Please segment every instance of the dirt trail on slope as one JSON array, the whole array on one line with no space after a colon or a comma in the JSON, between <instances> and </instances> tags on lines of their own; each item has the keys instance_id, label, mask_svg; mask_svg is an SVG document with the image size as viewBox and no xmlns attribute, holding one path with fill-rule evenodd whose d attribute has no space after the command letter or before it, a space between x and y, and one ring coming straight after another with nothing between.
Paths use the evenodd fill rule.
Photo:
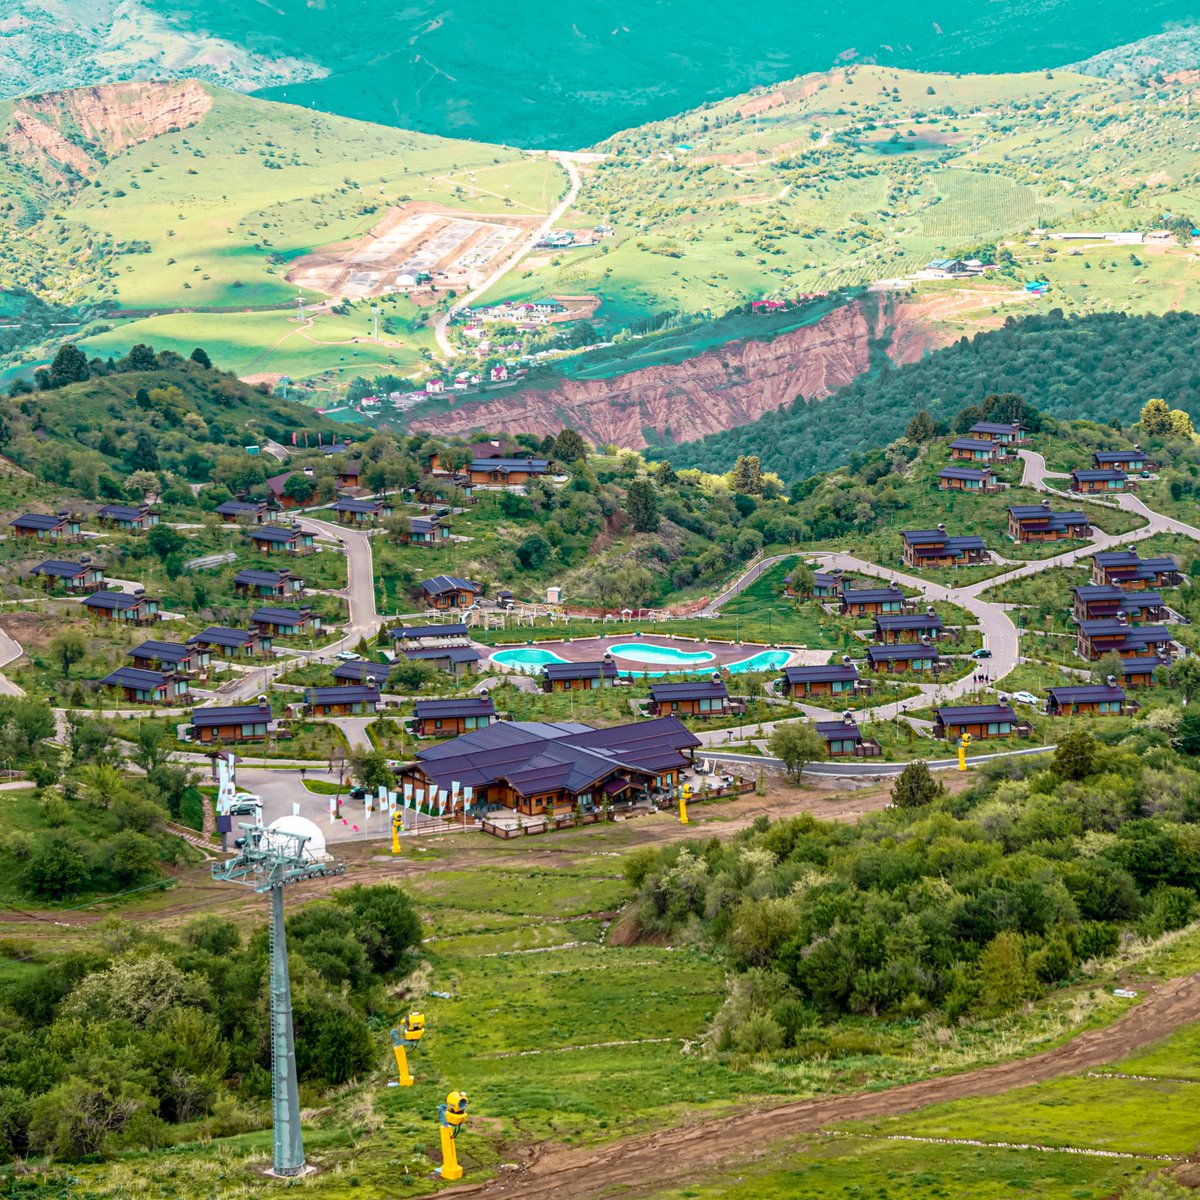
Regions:
<instances>
[{"instance_id":1,"label":"dirt trail on slope","mask_svg":"<svg viewBox=\"0 0 1200 1200\"><path fill-rule=\"evenodd\" d=\"M553 1197L574 1200L617 1195L634 1198L675 1186L759 1155L780 1141L846 1121L892 1117L945 1101L994 1095L1112 1063L1184 1025L1200 1019L1200 974L1168 982L1152 990L1143 1003L1106 1028L1087 1031L1063 1046L1024 1059L880 1091L746 1108L733 1116L695 1122L685 1126L586 1149L541 1148L517 1170L483 1185L447 1189L442 1196L490 1196L527 1200Z\"/></svg>"}]
</instances>

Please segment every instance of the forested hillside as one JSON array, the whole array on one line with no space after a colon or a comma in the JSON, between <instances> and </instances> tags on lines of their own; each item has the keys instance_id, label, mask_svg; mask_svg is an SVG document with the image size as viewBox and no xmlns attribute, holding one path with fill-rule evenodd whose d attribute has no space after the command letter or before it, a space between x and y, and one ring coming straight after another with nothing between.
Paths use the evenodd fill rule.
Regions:
<instances>
[{"instance_id":1,"label":"forested hillside","mask_svg":"<svg viewBox=\"0 0 1200 1200\"><path fill-rule=\"evenodd\" d=\"M844 463L850 455L881 446L901 436L912 417L921 409L950 424L959 411L993 393L1017 393L1046 414L1132 424L1147 397L1160 396L1195 417L1200 414L1200 366L1195 355L1200 318L1194 313L1171 313L1160 317L1113 314L1073 318L1055 312L1006 323L1002 329L958 342L915 363L895 369L881 352L875 356L874 370L823 401L807 402L802 398L752 424L671 448L668 455L674 465L726 471L740 454L759 454L763 467L789 481Z\"/></svg>"}]
</instances>

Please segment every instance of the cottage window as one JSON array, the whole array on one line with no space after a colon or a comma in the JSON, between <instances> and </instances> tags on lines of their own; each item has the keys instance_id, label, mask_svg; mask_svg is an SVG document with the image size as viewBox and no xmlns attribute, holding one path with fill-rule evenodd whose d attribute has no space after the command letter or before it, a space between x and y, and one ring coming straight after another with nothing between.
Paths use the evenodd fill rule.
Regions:
<instances>
[{"instance_id":1,"label":"cottage window","mask_svg":"<svg viewBox=\"0 0 1200 1200\"><path fill-rule=\"evenodd\" d=\"M267 730L266 723L250 723L241 725L240 730L242 737L260 736L265 734Z\"/></svg>"}]
</instances>

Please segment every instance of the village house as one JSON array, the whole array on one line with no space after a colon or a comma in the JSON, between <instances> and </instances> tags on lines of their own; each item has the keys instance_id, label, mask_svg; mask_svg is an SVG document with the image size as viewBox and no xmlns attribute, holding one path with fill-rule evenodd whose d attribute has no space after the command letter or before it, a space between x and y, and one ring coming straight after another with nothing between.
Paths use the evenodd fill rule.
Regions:
<instances>
[{"instance_id":1,"label":"village house","mask_svg":"<svg viewBox=\"0 0 1200 1200\"><path fill-rule=\"evenodd\" d=\"M1140 590L1150 587L1177 586L1183 581L1177 560L1170 556L1143 559L1134 551L1101 551L1092 557L1092 578L1094 584L1114 584L1124 590Z\"/></svg>"},{"instance_id":2,"label":"village house","mask_svg":"<svg viewBox=\"0 0 1200 1200\"><path fill-rule=\"evenodd\" d=\"M939 489L986 492L998 490L998 485L990 469L986 468L977 469L956 467L947 467L938 473Z\"/></svg>"},{"instance_id":3,"label":"village house","mask_svg":"<svg viewBox=\"0 0 1200 1200\"><path fill-rule=\"evenodd\" d=\"M1017 422L1008 424L986 421L980 421L972 425L968 432L972 436L990 441L1004 447L1016 447L1024 444L1027 439L1027 431Z\"/></svg>"},{"instance_id":4,"label":"village house","mask_svg":"<svg viewBox=\"0 0 1200 1200\"><path fill-rule=\"evenodd\" d=\"M985 740L998 737L1007 737L1019 732L1026 732L1030 727L1018 719L1005 699L996 704L940 707L936 710L934 722L934 735L939 738L957 741L964 733L969 734L972 740Z\"/></svg>"},{"instance_id":5,"label":"village house","mask_svg":"<svg viewBox=\"0 0 1200 1200\"><path fill-rule=\"evenodd\" d=\"M860 680L859 672L852 663L811 666L785 667L779 682L779 688L784 696L810 697L820 695L836 696L853 694Z\"/></svg>"},{"instance_id":6,"label":"village house","mask_svg":"<svg viewBox=\"0 0 1200 1200\"><path fill-rule=\"evenodd\" d=\"M362 469L361 461L354 460L348 460L336 471L335 478L336 486L340 489L355 489L361 487Z\"/></svg>"},{"instance_id":7,"label":"village house","mask_svg":"<svg viewBox=\"0 0 1200 1200\"><path fill-rule=\"evenodd\" d=\"M109 504L101 507L98 511L97 516L100 522L112 528L132 532L145 532L160 522L160 511L147 505L131 506Z\"/></svg>"},{"instance_id":8,"label":"village house","mask_svg":"<svg viewBox=\"0 0 1200 1200\"><path fill-rule=\"evenodd\" d=\"M546 475L549 468L548 460L541 458L517 458L473 459L467 470L470 483L477 485L486 485L502 487L519 486Z\"/></svg>"},{"instance_id":9,"label":"village house","mask_svg":"<svg viewBox=\"0 0 1200 1200\"><path fill-rule=\"evenodd\" d=\"M1155 672L1162 668L1170 669L1171 661L1169 657L1159 657L1155 655L1141 655L1121 659L1122 681L1126 687L1150 687L1156 685Z\"/></svg>"},{"instance_id":10,"label":"village house","mask_svg":"<svg viewBox=\"0 0 1200 1200\"><path fill-rule=\"evenodd\" d=\"M314 542L314 535L295 526L264 525L246 532L252 540L256 550L262 553L285 553L297 555L311 553Z\"/></svg>"},{"instance_id":11,"label":"village house","mask_svg":"<svg viewBox=\"0 0 1200 1200\"><path fill-rule=\"evenodd\" d=\"M990 556L980 535L967 535L952 537L947 536L944 525L939 525L936 530L903 531L903 563L912 568L947 567L964 566L990 561Z\"/></svg>"},{"instance_id":12,"label":"village house","mask_svg":"<svg viewBox=\"0 0 1200 1200\"><path fill-rule=\"evenodd\" d=\"M343 455L349 452L353 449L353 443L347 440L340 442L334 442L321 444L315 449L321 454L328 458L337 455Z\"/></svg>"},{"instance_id":13,"label":"village house","mask_svg":"<svg viewBox=\"0 0 1200 1200\"><path fill-rule=\"evenodd\" d=\"M797 585L792 575L784 576L784 594L788 596L807 598L830 598L839 594L842 586L842 572L836 569L831 571L815 571L812 576L813 582L811 590L805 591L797 590Z\"/></svg>"},{"instance_id":14,"label":"village house","mask_svg":"<svg viewBox=\"0 0 1200 1200\"><path fill-rule=\"evenodd\" d=\"M380 698L378 687L372 684L348 684L329 687L310 687L305 690L305 712L307 716L318 717L370 715L379 712Z\"/></svg>"},{"instance_id":15,"label":"village house","mask_svg":"<svg viewBox=\"0 0 1200 1200\"><path fill-rule=\"evenodd\" d=\"M264 482L274 506L286 510L302 507L303 502L288 494L286 490L287 481L297 472L288 471L270 477Z\"/></svg>"},{"instance_id":16,"label":"village house","mask_svg":"<svg viewBox=\"0 0 1200 1200\"><path fill-rule=\"evenodd\" d=\"M193 676L210 667L211 652L198 646L157 640L146 640L130 651L129 656L137 668L145 670L159 670L166 667L179 676Z\"/></svg>"},{"instance_id":17,"label":"village house","mask_svg":"<svg viewBox=\"0 0 1200 1200\"><path fill-rule=\"evenodd\" d=\"M419 504L448 504L452 499L460 503L475 504L474 490L467 475L455 475L449 478L427 477L413 489L412 496Z\"/></svg>"},{"instance_id":18,"label":"village house","mask_svg":"<svg viewBox=\"0 0 1200 1200\"><path fill-rule=\"evenodd\" d=\"M271 650L271 638L257 631L253 632L222 626L210 626L188 639L188 644L197 646L217 656L228 659L251 658L268 655Z\"/></svg>"},{"instance_id":19,"label":"village house","mask_svg":"<svg viewBox=\"0 0 1200 1200\"><path fill-rule=\"evenodd\" d=\"M1115 653L1123 657L1140 657L1148 654L1171 657L1174 642L1168 629L1161 625L1147 625L1133 626L1125 619L1119 618L1077 621L1077 654L1088 661L1095 661L1110 653Z\"/></svg>"},{"instance_id":20,"label":"village house","mask_svg":"<svg viewBox=\"0 0 1200 1200\"><path fill-rule=\"evenodd\" d=\"M939 657L937 649L933 646L921 643L911 643L883 646L868 646L866 653L866 662L871 671L894 674L906 671L923 672L932 672L938 669Z\"/></svg>"},{"instance_id":21,"label":"village house","mask_svg":"<svg viewBox=\"0 0 1200 1200\"><path fill-rule=\"evenodd\" d=\"M427 607L444 611L472 607L482 595L483 589L479 584L467 579L445 575L439 575L421 582L420 587Z\"/></svg>"},{"instance_id":22,"label":"village house","mask_svg":"<svg viewBox=\"0 0 1200 1200\"><path fill-rule=\"evenodd\" d=\"M961 437L950 441L951 458L955 460L990 464L1005 457L1003 448L988 440Z\"/></svg>"},{"instance_id":23,"label":"village house","mask_svg":"<svg viewBox=\"0 0 1200 1200\"><path fill-rule=\"evenodd\" d=\"M232 580L237 594L280 599L287 597L303 594L305 583L304 579L287 571L271 571L252 569L245 569L238 572Z\"/></svg>"},{"instance_id":24,"label":"village house","mask_svg":"<svg viewBox=\"0 0 1200 1200\"><path fill-rule=\"evenodd\" d=\"M214 512L221 517L223 522L227 524L235 524L242 520L251 520L256 524L262 524L267 520L272 510L270 505L265 501L252 501L228 500L217 506Z\"/></svg>"},{"instance_id":25,"label":"village house","mask_svg":"<svg viewBox=\"0 0 1200 1200\"><path fill-rule=\"evenodd\" d=\"M415 516L407 519L407 528L401 529L398 535L399 543L417 546L440 546L450 537L450 527L442 521L441 517L435 516Z\"/></svg>"},{"instance_id":26,"label":"village house","mask_svg":"<svg viewBox=\"0 0 1200 1200\"><path fill-rule=\"evenodd\" d=\"M60 560L47 560L32 568L29 573L32 576L39 576L51 587L59 585L68 591L78 591L92 588L104 582L104 572L101 564L90 562L79 562Z\"/></svg>"},{"instance_id":27,"label":"village house","mask_svg":"<svg viewBox=\"0 0 1200 1200\"><path fill-rule=\"evenodd\" d=\"M1070 478L1070 490L1077 494L1100 494L1136 491L1136 482L1128 477L1124 470L1106 468L1102 469L1073 469Z\"/></svg>"},{"instance_id":28,"label":"village house","mask_svg":"<svg viewBox=\"0 0 1200 1200\"><path fill-rule=\"evenodd\" d=\"M724 715L738 708L730 699L724 680L715 679L706 681L653 684L650 689L649 713L653 716L666 716L711 718Z\"/></svg>"},{"instance_id":29,"label":"village house","mask_svg":"<svg viewBox=\"0 0 1200 1200\"><path fill-rule=\"evenodd\" d=\"M1008 534L1015 542L1026 543L1088 538L1092 531L1086 514L1079 510L1064 511L1054 511L1047 500L1037 505L1023 505L1013 506L1008 509Z\"/></svg>"},{"instance_id":30,"label":"village house","mask_svg":"<svg viewBox=\"0 0 1200 1200\"><path fill-rule=\"evenodd\" d=\"M277 729L269 705L254 705L194 709L190 731L191 740L202 743L230 743L263 741Z\"/></svg>"},{"instance_id":31,"label":"village house","mask_svg":"<svg viewBox=\"0 0 1200 1200\"><path fill-rule=\"evenodd\" d=\"M846 588L840 593L839 612L844 615L872 615L886 613L901 613L906 600L902 591L895 587L854 589Z\"/></svg>"},{"instance_id":32,"label":"village house","mask_svg":"<svg viewBox=\"0 0 1200 1200\"><path fill-rule=\"evenodd\" d=\"M340 498L331 506L340 523L351 525L369 525L392 516L395 507L387 499L362 499Z\"/></svg>"},{"instance_id":33,"label":"village house","mask_svg":"<svg viewBox=\"0 0 1200 1200\"><path fill-rule=\"evenodd\" d=\"M153 704L162 704L186 698L189 692L189 682L175 673L132 667L120 667L101 680L101 686L120 690L124 701Z\"/></svg>"},{"instance_id":34,"label":"village house","mask_svg":"<svg viewBox=\"0 0 1200 1200\"><path fill-rule=\"evenodd\" d=\"M382 690L389 680L394 669L392 665L361 659L357 659L338 663L331 674L337 684L366 684L373 685Z\"/></svg>"},{"instance_id":35,"label":"village house","mask_svg":"<svg viewBox=\"0 0 1200 1200\"><path fill-rule=\"evenodd\" d=\"M309 608L293 609L265 606L252 613L250 619L251 623L258 634L272 641L277 638L307 636L317 633L322 629L321 617Z\"/></svg>"},{"instance_id":36,"label":"village house","mask_svg":"<svg viewBox=\"0 0 1200 1200\"><path fill-rule=\"evenodd\" d=\"M76 542L81 539L81 519L76 515L64 512L56 515L26 513L8 522L14 537L61 543Z\"/></svg>"},{"instance_id":37,"label":"village house","mask_svg":"<svg viewBox=\"0 0 1200 1200\"><path fill-rule=\"evenodd\" d=\"M1122 687L1113 684L1052 687L1047 694L1047 714L1053 716L1095 714L1122 714L1126 703L1126 694Z\"/></svg>"},{"instance_id":38,"label":"village house","mask_svg":"<svg viewBox=\"0 0 1200 1200\"><path fill-rule=\"evenodd\" d=\"M1160 594L1156 591L1127 592L1113 584L1080 586L1073 589L1073 616L1077 621L1116 618L1119 613L1125 613L1131 623L1163 620L1168 610Z\"/></svg>"},{"instance_id":39,"label":"village house","mask_svg":"<svg viewBox=\"0 0 1200 1200\"><path fill-rule=\"evenodd\" d=\"M481 662L480 654L472 646L458 645L403 650L405 657L410 661L418 661L427 663L439 671L456 676L463 676L479 669Z\"/></svg>"},{"instance_id":40,"label":"village house","mask_svg":"<svg viewBox=\"0 0 1200 1200\"><path fill-rule=\"evenodd\" d=\"M404 626L390 630L389 634L399 649L418 648L426 648L431 646L464 645L469 641L469 631L466 624L459 622L438 625L416 626Z\"/></svg>"},{"instance_id":41,"label":"village house","mask_svg":"<svg viewBox=\"0 0 1200 1200\"><path fill-rule=\"evenodd\" d=\"M495 709L492 700L484 694L479 696L442 700L417 700L414 705L413 733L419 737L450 737L486 727L495 719Z\"/></svg>"},{"instance_id":42,"label":"village house","mask_svg":"<svg viewBox=\"0 0 1200 1200\"><path fill-rule=\"evenodd\" d=\"M929 639L934 640L941 636L944 628L941 617L931 610L924 614L914 615L881 614L875 617L874 636L875 640L887 644L894 644L920 641Z\"/></svg>"},{"instance_id":43,"label":"village house","mask_svg":"<svg viewBox=\"0 0 1200 1200\"><path fill-rule=\"evenodd\" d=\"M134 592L121 592L109 590L102 590L85 598L82 603L90 614L104 620L139 625L151 623L158 620L159 600L148 597L141 590Z\"/></svg>"},{"instance_id":44,"label":"village house","mask_svg":"<svg viewBox=\"0 0 1200 1200\"><path fill-rule=\"evenodd\" d=\"M547 663L542 673L542 691L549 692L592 689L614 684L618 677L616 664L609 659L599 661Z\"/></svg>"},{"instance_id":45,"label":"village house","mask_svg":"<svg viewBox=\"0 0 1200 1200\"><path fill-rule=\"evenodd\" d=\"M1093 454L1094 467L1101 469L1112 469L1121 470L1131 474L1139 473L1147 469L1148 463L1146 455L1140 448L1135 446L1132 450L1108 451L1098 451Z\"/></svg>"},{"instance_id":46,"label":"village house","mask_svg":"<svg viewBox=\"0 0 1200 1200\"><path fill-rule=\"evenodd\" d=\"M599 811L607 805L630 804L672 796L699 740L676 719L670 717L599 729L572 722L503 722L417 753L418 762L399 773L405 793L424 799L435 789L450 800L451 811L461 811L467 803L465 789L469 789L474 812L482 813L502 808L533 816Z\"/></svg>"},{"instance_id":47,"label":"village house","mask_svg":"<svg viewBox=\"0 0 1200 1200\"><path fill-rule=\"evenodd\" d=\"M825 741L826 755L829 759L848 757L874 757L882 754L882 748L877 741L864 739L856 722L850 713L845 713L840 720L825 722L816 722L815 727L817 734Z\"/></svg>"}]
</instances>

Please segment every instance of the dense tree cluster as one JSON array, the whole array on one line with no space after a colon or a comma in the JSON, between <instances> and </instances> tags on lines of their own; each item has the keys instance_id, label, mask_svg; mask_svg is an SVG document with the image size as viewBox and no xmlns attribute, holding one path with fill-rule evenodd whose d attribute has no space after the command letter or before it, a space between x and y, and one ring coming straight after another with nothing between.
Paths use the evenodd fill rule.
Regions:
<instances>
[{"instance_id":1,"label":"dense tree cluster","mask_svg":"<svg viewBox=\"0 0 1200 1200\"><path fill-rule=\"evenodd\" d=\"M1147 396L1164 397L1169 407L1200 416L1200 369L1193 350L1200 333L1200 315L1184 312L1153 316L1110 314L1067 318L1056 310L1045 315L1006 321L1004 328L961 340L915 363L896 368L878 347L872 371L823 401L798 397L790 407L766 415L754 423L671 449L674 463L722 472L740 455L758 454L764 467L790 481L847 461L851 456L899 438L922 410L930 419L913 430L925 441L940 424L948 427L956 415L992 394L1015 393L1049 415L1067 419L1083 416L1133 425Z\"/></svg>"},{"instance_id":2,"label":"dense tree cluster","mask_svg":"<svg viewBox=\"0 0 1200 1200\"><path fill-rule=\"evenodd\" d=\"M207 916L189 924L178 941L116 919L104 924L86 948L27 966L18 982L0 991L0 1161L32 1153L70 1159L126 1147L153 1148L173 1141L172 1126L189 1123L189 1135L222 1136L269 1124L270 1048L266 994L267 936L264 928L246 938L236 922ZM287 921L300 1082L320 1089L343 1084L370 1067L374 1053L370 1021L389 1004L385 986L407 967L421 936L420 920L407 894L390 886L353 887L297 911Z\"/></svg>"},{"instance_id":3,"label":"dense tree cluster","mask_svg":"<svg viewBox=\"0 0 1200 1200\"><path fill-rule=\"evenodd\" d=\"M1171 747L1166 734L1147 722L1109 746L1078 730L1063 738L1052 760L1014 759L990 769L968 790L951 796L917 764L897 781L894 806L853 826L800 816L771 824L765 819L732 842L695 842L636 854L627 875L638 889L637 918L644 930L711 940L741 976L713 1032L718 1049L762 1050L798 1046L815 1027L846 1014L912 1016L936 1010L950 1018L997 1015L1078 974L1082 962L1111 953L1126 932L1152 936L1183 926L1200 911L1200 832L1194 800L1200 781L1196 759Z\"/></svg>"}]
</instances>

